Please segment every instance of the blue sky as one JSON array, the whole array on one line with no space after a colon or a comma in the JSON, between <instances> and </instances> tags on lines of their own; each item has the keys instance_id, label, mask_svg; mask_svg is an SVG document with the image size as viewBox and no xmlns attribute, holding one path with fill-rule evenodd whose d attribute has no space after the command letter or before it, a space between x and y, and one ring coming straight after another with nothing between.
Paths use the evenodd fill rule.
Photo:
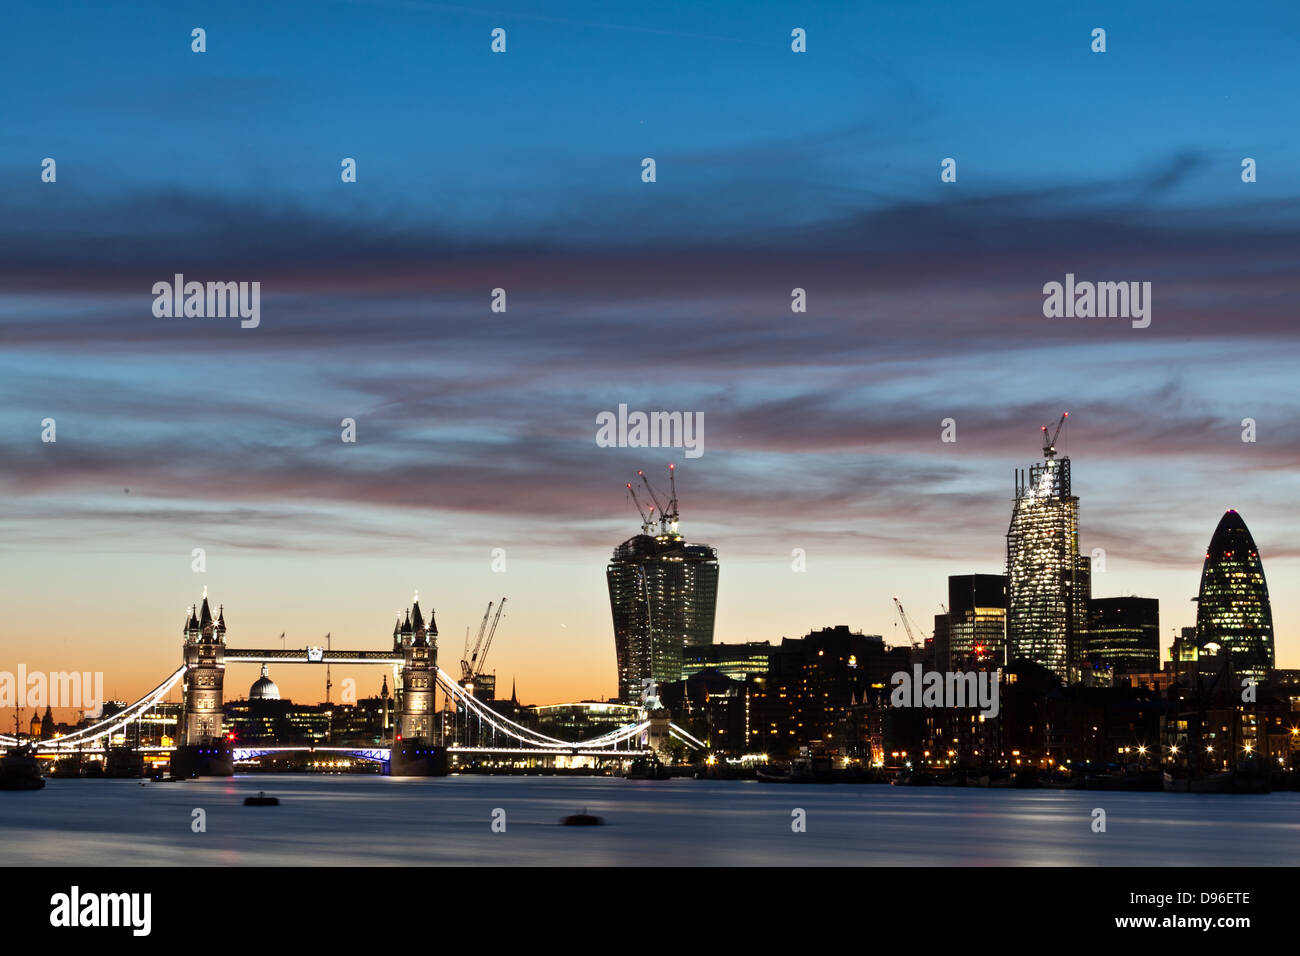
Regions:
<instances>
[{"instance_id":1,"label":"blue sky","mask_svg":"<svg viewBox=\"0 0 1300 956\"><path fill-rule=\"evenodd\" d=\"M1275 598L1281 663L1296 663L1297 355L1297 9L1288 4L1091 4L844 4L466 5L408 2L134 5L130 16L89 3L15 9L0 43L0 244L0 570L4 570L2 656L37 666L101 666L137 692L175 651L173 627L204 584L229 608L233 642L249 644L288 629L307 644L328 629L370 647L419 587L449 636L476 622L487 599L512 597L496 665L520 676L526 699L604 696L614 690L614 655L602 573L610 549L637 526L622 484L639 469L660 474L669 454L594 446L595 414L619 405L704 412L706 455L679 465L686 533L717 546L723 561L718 640L777 639L838 622L897 638L890 597L899 592L919 620L939 610L948 574L1000 569L1013 470L1034 460L1038 427L1066 409L1085 553L1104 546L1110 558L1095 592L1161 597L1163 634L1191 622L1200 556L1224 508L1238 507L1258 541ZM1041 286L1065 276L1153 282L1153 324L1043 318ZM261 281L262 324L152 316L150 286L178 271L192 279ZM105 640L43 637L51 605L97 624ZM358 419L358 444L338 442L341 418ZM39 421L57 418L57 445L39 443ZM808 289L808 314L789 312L794 286ZM208 549L209 572L190 572L191 548ZM510 294L504 316L486 308L494 287ZM489 570L494 547L512 556L505 576ZM340 183L341 158L357 159L358 182ZM507 29L507 54L489 52L492 28ZM958 160L958 182L939 182L942 158ZM937 441L945 417L958 421L957 444ZM808 53L790 52L792 28L807 29ZM58 160L58 183L39 181L45 156ZM1240 442L1242 418L1258 420L1258 442ZM208 53L189 51L194 26L206 28ZM1107 53L1090 52L1092 28L1107 29ZM789 570L794 547L808 551L807 574ZM1258 182L1240 181L1244 156L1258 161ZM657 159L657 183L639 178L645 156Z\"/></svg>"}]
</instances>

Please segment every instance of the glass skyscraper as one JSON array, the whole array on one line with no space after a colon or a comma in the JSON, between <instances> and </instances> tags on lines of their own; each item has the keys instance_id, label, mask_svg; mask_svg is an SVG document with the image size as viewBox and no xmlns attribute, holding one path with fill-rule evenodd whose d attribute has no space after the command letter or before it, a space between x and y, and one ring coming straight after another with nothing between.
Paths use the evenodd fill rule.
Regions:
<instances>
[{"instance_id":1,"label":"glass skyscraper","mask_svg":"<svg viewBox=\"0 0 1300 956\"><path fill-rule=\"evenodd\" d=\"M1157 599L1136 597L1112 597L1108 598L1093 598L1090 602L1087 660L1095 666L1109 666L1116 674L1128 672L1153 672L1160 669L1159 652L1159 603Z\"/></svg>"},{"instance_id":2,"label":"glass skyscraper","mask_svg":"<svg viewBox=\"0 0 1300 956\"><path fill-rule=\"evenodd\" d=\"M1211 643L1230 656L1234 673L1263 682L1275 664L1273 626L1267 586L1256 544L1244 521L1235 510L1229 510L1222 517L1215 531L1206 554L1199 590L1196 632L1197 646L1203 650Z\"/></svg>"},{"instance_id":3,"label":"glass skyscraper","mask_svg":"<svg viewBox=\"0 0 1300 956\"><path fill-rule=\"evenodd\" d=\"M1007 579L1004 575L972 574L948 577L948 659L951 665L942 669L962 670L975 669L991 670L1005 665L1006 643Z\"/></svg>"},{"instance_id":4,"label":"glass skyscraper","mask_svg":"<svg viewBox=\"0 0 1300 956\"><path fill-rule=\"evenodd\" d=\"M640 534L622 543L615 551L606 573L614 626L620 699L626 702L640 701L644 681L651 679L660 684L680 680L683 675L683 647L712 644L719 573L716 551L711 546L690 544L671 526L658 535Z\"/></svg>"},{"instance_id":5,"label":"glass skyscraper","mask_svg":"<svg viewBox=\"0 0 1300 956\"><path fill-rule=\"evenodd\" d=\"M1030 467L1027 481L1024 472L1017 469L1015 504L1007 538L1007 663L1025 657L1049 669L1068 684L1073 680L1085 652L1087 602L1090 595L1090 565L1087 558L1078 554L1078 499L1071 494L1070 458L1055 458L1055 450L1049 445L1044 447L1045 460Z\"/></svg>"}]
</instances>

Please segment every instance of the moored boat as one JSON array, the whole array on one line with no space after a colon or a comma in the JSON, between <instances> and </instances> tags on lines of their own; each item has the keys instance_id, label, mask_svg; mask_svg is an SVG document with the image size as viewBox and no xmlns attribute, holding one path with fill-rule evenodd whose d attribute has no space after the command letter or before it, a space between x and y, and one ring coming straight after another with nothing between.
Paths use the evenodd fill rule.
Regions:
<instances>
[{"instance_id":1,"label":"moored boat","mask_svg":"<svg viewBox=\"0 0 1300 956\"><path fill-rule=\"evenodd\" d=\"M626 779L663 780L669 779L670 775L669 770L657 759L652 757L648 759L638 759L633 761L626 775Z\"/></svg>"},{"instance_id":2,"label":"moored boat","mask_svg":"<svg viewBox=\"0 0 1300 956\"><path fill-rule=\"evenodd\" d=\"M804 759L796 759L785 767L767 765L757 768L756 777L759 782L772 783L810 783L816 781L810 762Z\"/></svg>"},{"instance_id":3,"label":"moored boat","mask_svg":"<svg viewBox=\"0 0 1300 956\"><path fill-rule=\"evenodd\" d=\"M1163 789L1167 792L1180 792L1206 794L1263 794L1271 791L1268 779L1261 775L1247 772L1227 770L1200 776L1174 775L1167 771L1163 775Z\"/></svg>"},{"instance_id":4,"label":"moored boat","mask_svg":"<svg viewBox=\"0 0 1300 956\"><path fill-rule=\"evenodd\" d=\"M16 747L0 758L0 790L33 790L45 788L45 781L41 775L37 759L32 748Z\"/></svg>"},{"instance_id":5,"label":"moored boat","mask_svg":"<svg viewBox=\"0 0 1300 956\"><path fill-rule=\"evenodd\" d=\"M142 753L128 747L118 747L109 750L105 763L106 776L117 778L138 778L144 776L144 762Z\"/></svg>"}]
</instances>

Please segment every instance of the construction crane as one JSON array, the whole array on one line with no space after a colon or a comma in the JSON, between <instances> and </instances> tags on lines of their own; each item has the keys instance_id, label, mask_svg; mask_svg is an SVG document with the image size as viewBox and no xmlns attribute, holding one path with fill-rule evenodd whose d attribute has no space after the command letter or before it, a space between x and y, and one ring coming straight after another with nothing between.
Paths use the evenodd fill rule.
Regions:
<instances>
[{"instance_id":1,"label":"construction crane","mask_svg":"<svg viewBox=\"0 0 1300 956\"><path fill-rule=\"evenodd\" d=\"M1045 425L1041 426L1044 440L1043 448L1043 452L1045 459L1050 460L1054 459L1056 452L1055 445L1058 438L1069 413L1067 411L1062 414L1049 438L1048 433L1049 426Z\"/></svg>"},{"instance_id":2,"label":"construction crane","mask_svg":"<svg viewBox=\"0 0 1300 956\"><path fill-rule=\"evenodd\" d=\"M637 473L654 504L650 509L651 517L656 508L658 509L660 530L662 534L677 533L679 518L678 501L675 486L675 465L670 463L669 468L670 494L666 505L660 501L660 497L641 470Z\"/></svg>"},{"instance_id":3,"label":"construction crane","mask_svg":"<svg viewBox=\"0 0 1300 956\"><path fill-rule=\"evenodd\" d=\"M895 595L893 600L896 607L909 641L914 651L920 651L921 645L914 634L912 624L904 609L899 597Z\"/></svg>"},{"instance_id":4,"label":"construction crane","mask_svg":"<svg viewBox=\"0 0 1300 956\"><path fill-rule=\"evenodd\" d=\"M661 532L666 532L667 528L667 520L665 510L653 488L642 471L638 471L638 475L645 487L654 505L659 511L660 516L659 520Z\"/></svg>"},{"instance_id":5,"label":"construction crane","mask_svg":"<svg viewBox=\"0 0 1300 956\"><path fill-rule=\"evenodd\" d=\"M468 628L465 649L460 662L462 674L462 683L472 680L474 675L473 666L473 660L478 655L494 602L489 601L479 629L473 650L473 654L471 657L469 643Z\"/></svg>"},{"instance_id":6,"label":"construction crane","mask_svg":"<svg viewBox=\"0 0 1300 956\"><path fill-rule=\"evenodd\" d=\"M630 481L626 486L629 494L637 509L642 521L642 533L649 535L653 534L654 530L653 518L654 506L652 505L648 512L643 508Z\"/></svg>"},{"instance_id":7,"label":"construction crane","mask_svg":"<svg viewBox=\"0 0 1300 956\"><path fill-rule=\"evenodd\" d=\"M477 679L485 669L487 656L507 599L503 597L497 607L497 611L480 654L476 646L475 653L470 662L473 678Z\"/></svg>"},{"instance_id":8,"label":"construction crane","mask_svg":"<svg viewBox=\"0 0 1300 956\"><path fill-rule=\"evenodd\" d=\"M675 485L675 464L669 463L670 497L667 508L668 509L664 516L668 524L669 530L675 533L677 530L679 519L678 500Z\"/></svg>"}]
</instances>

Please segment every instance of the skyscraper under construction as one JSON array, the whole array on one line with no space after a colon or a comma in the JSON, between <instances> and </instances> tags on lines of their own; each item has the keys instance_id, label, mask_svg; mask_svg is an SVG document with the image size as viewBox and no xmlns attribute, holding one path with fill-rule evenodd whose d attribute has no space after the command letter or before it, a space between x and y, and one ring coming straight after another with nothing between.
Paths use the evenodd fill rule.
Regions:
<instances>
[{"instance_id":1,"label":"skyscraper under construction","mask_svg":"<svg viewBox=\"0 0 1300 956\"><path fill-rule=\"evenodd\" d=\"M670 466L670 495L665 506L642 473L637 473L653 503L647 510L641 505L631 484L626 485L642 518L642 531L616 548L606 571L615 636L620 700L627 702L640 701L645 681L665 682L681 680L683 647L712 644L719 570L716 551L708 545L688 544L678 529L679 518L673 466Z\"/></svg>"},{"instance_id":2,"label":"skyscraper under construction","mask_svg":"<svg viewBox=\"0 0 1300 956\"><path fill-rule=\"evenodd\" d=\"M1069 412L1062 415L1052 434L1043 426L1043 461L1030 467L1027 482L1023 471L1017 469L1015 504L1007 538L1007 662L1025 657L1045 667L1069 684L1076 677L1078 664L1086 654L1087 608L1090 595L1090 566L1087 558L1078 554L1078 499L1071 494L1070 458L1056 456L1055 444Z\"/></svg>"}]
</instances>

